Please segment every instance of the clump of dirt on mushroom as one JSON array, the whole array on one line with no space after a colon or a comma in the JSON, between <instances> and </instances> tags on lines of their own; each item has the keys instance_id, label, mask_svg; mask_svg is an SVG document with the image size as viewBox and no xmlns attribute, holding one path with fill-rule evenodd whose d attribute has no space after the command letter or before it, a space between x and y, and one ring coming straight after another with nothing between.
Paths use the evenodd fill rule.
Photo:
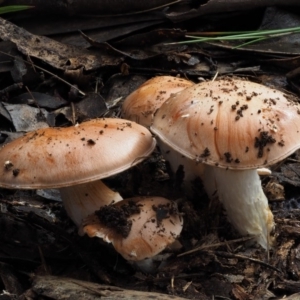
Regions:
<instances>
[{"instance_id":1,"label":"clump of dirt on mushroom","mask_svg":"<svg viewBox=\"0 0 300 300\"><path fill-rule=\"evenodd\" d=\"M140 205L132 201L128 201L127 203L120 206L116 206L112 205L100 207L101 208L97 211L95 213L101 223L108 228L113 229L116 233L121 235L124 238L128 237L132 226L132 222L129 218L131 215L140 213Z\"/></svg>"}]
</instances>

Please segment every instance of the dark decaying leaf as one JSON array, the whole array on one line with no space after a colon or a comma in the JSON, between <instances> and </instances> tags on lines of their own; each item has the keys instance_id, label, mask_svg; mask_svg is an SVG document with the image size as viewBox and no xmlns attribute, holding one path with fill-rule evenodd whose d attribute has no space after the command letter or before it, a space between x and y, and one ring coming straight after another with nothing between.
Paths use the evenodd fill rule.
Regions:
<instances>
[{"instance_id":1,"label":"dark decaying leaf","mask_svg":"<svg viewBox=\"0 0 300 300\"><path fill-rule=\"evenodd\" d=\"M281 172L274 172L274 176L282 183L287 183L292 185L298 187L300 186L300 164L298 163L293 163L291 164L285 164L281 166Z\"/></svg>"},{"instance_id":2,"label":"dark decaying leaf","mask_svg":"<svg viewBox=\"0 0 300 300\"><path fill-rule=\"evenodd\" d=\"M120 98L124 98L126 97L141 85L148 79L148 77L140 75L131 75L125 76L121 74L114 74L113 76L108 79L104 87L101 91L105 98L108 106L112 107L115 105L115 101Z\"/></svg>"},{"instance_id":3,"label":"dark decaying leaf","mask_svg":"<svg viewBox=\"0 0 300 300\"><path fill-rule=\"evenodd\" d=\"M5 54L6 53L12 53L13 50L11 49L15 48L14 44L8 41L4 42L5 41L1 41L0 44L1 45L0 48L2 52L0 54L0 62L1 60L0 69L0 74L3 73L8 72L11 70L13 63L13 57L10 57Z\"/></svg>"},{"instance_id":4,"label":"dark decaying leaf","mask_svg":"<svg viewBox=\"0 0 300 300\"><path fill-rule=\"evenodd\" d=\"M79 30L80 30L87 34L90 38L99 42L109 41L116 38L125 36L136 31L139 31L148 27L165 22L165 18L160 14L153 12L144 13L144 14L107 17L98 18L94 17L90 17L84 18L75 16L67 18L64 16L54 15L56 16L48 16L29 18L22 18L14 20L17 25L36 35L45 35L59 42L83 48L89 47L91 45L80 35Z\"/></svg>"},{"instance_id":5,"label":"dark decaying leaf","mask_svg":"<svg viewBox=\"0 0 300 300\"><path fill-rule=\"evenodd\" d=\"M57 119L61 115L70 122L74 124L77 122L81 122L89 119L102 117L107 110L107 106L103 97L96 93L88 93L84 98L79 101L73 102L69 105L58 109L50 113L51 118ZM56 126L61 124L54 123L56 124Z\"/></svg>"},{"instance_id":6,"label":"dark decaying leaf","mask_svg":"<svg viewBox=\"0 0 300 300\"><path fill-rule=\"evenodd\" d=\"M58 69L62 70L84 68L87 72L104 66L110 65L112 66L118 64L123 60L119 57L109 55L104 51L98 50L93 52L57 42L49 38L42 36L36 36L21 28L1 18L0 19L0 38L6 41L8 40L16 44L18 49L24 54L40 59L52 66Z\"/></svg>"},{"instance_id":7,"label":"dark decaying leaf","mask_svg":"<svg viewBox=\"0 0 300 300\"><path fill-rule=\"evenodd\" d=\"M147 59L153 57L164 54L169 47L164 47L163 45L155 46L152 44L156 44L159 42L159 38L156 43L155 41L154 36L159 37L157 36L161 35L161 39L173 36L174 38L183 37L185 32L178 30L161 30L143 35L137 35L127 40L125 39L116 44L120 47L116 47L106 42L99 42L92 39L88 36L83 33L82 32L82 36L93 46L104 50L108 52L114 53L131 58L137 60ZM136 46L137 40L140 41L138 49Z\"/></svg>"},{"instance_id":8,"label":"dark decaying leaf","mask_svg":"<svg viewBox=\"0 0 300 300\"><path fill-rule=\"evenodd\" d=\"M23 81L23 77L27 72L27 68L25 62L24 62L19 54L17 54L14 59L13 62L13 67L10 72L13 79L15 83L18 83Z\"/></svg>"},{"instance_id":9,"label":"dark decaying leaf","mask_svg":"<svg viewBox=\"0 0 300 300\"><path fill-rule=\"evenodd\" d=\"M76 103L75 102L76 118L79 122L80 121L86 120L92 118L98 118L102 116L107 111L107 107L104 98L100 95L96 93L88 93L83 99Z\"/></svg>"},{"instance_id":10,"label":"dark decaying leaf","mask_svg":"<svg viewBox=\"0 0 300 300\"><path fill-rule=\"evenodd\" d=\"M4 106L3 103L0 102L0 113L1 117L2 117L9 121L10 122L12 122L12 119L10 115Z\"/></svg>"},{"instance_id":11,"label":"dark decaying leaf","mask_svg":"<svg viewBox=\"0 0 300 300\"><path fill-rule=\"evenodd\" d=\"M262 8L270 6L299 6L300 4L298 0L291 0L287 1L283 0L243 0L239 1L231 0L208 0L203 4L201 3L197 5L189 10L182 11L176 12L170 11L172 12L167 11L165 16L174 22L179 22L185 20L191 19L196 17L201 16L212 14L230 14L230 12L254 10L258 8Z\"/></svg>"},{"instance_id":12,"label":"dark decaying leaf","mask_svg":"<svg viewBox=\"0 0 300 300\"><path fill-rule=\"evenodd\" d=\"M0 37L11 40L16 44L20 51L27 55L38 58L56 68L67 71L74 70L91 71L103 67L119 65L125 58L135 60L154 60L149 62L150 68L145 66L141 67L138 62L130 61L129 66L133 72L141 71L155 73L169 74L178 75L177 68L182 73L193 76L213 76L216 72L217 67L209 58L209 54L204 52L201 48L196 46L192 47L158 44L151 46L147 44L154 42L154 36L162 35L166 38L177 38L183 34L183 31L177 30L158 30L145 35L144 43L148 46L141 47L133 46L123 46L115 47L107 43L99 43L91 41L87 36L88 40L99 47L92 51L77 48L59 43L47 38L39 36L35 36L24 30L6 21L0 19L0 24L6 25L0 28ZM226 61L218 63L218 74L225 74L235 72L257 72L260 67L247 64L243 66L230 64ZM128 44L130 40L123 39L122 43ZM139 35L132 38L137 40Z\"/></svg>"},{"instance_id":13,"label":"dark decaying leaf","mask_svg":"<svg viewBox=\"0 0 300 300\"><path fill-rule=\"evenodd\" d=\"M45 128L50 126L48 125L55 126L54 119L55 118L51 118L46 110L33 107L27 105L17 104L16 105L4 103L3 104L11 118L11 119L16 131L23 131L27 132L39 129L40 128Z\"/></svg>"},{"instance_id":14,"label":"dark decaying leaf","mask_svg":"<svg viewBox=\"0 0 300 300\"><path fill-rule=\"evenodd\" d=\"M67 104L68 102L62 98L57 96L53 96L43 93L36 92L32 92L30 93L24 93L12 98L8 99L7 103L14 104L27 104L38 107L43 108L52 109L56 109L62 106Z\"/></svg>"},{"instance_id":15,"label":"dark decaying leaf","mask_svg":"<svg viewBox=\"0 0 300 300\"><path fill-rule=\"evenodd\" d=\"M78 30L81 30L85 32L89 32L101 35L102 34L111 39L116 37L125 35L128 31L128 27L136 26L135 31L144 27L142 23L161 22L165 19L160 14L147 12L149 13L140 14L132 16L128 16L124 15L111 17L89 17L83 18L74 16L66 18L66 16L60 16L56 14L55 16L47 16L43 15L42 17L36 16L33 18L24 18L16 19L15 21L17 25L24 28L35 35L55 36L55 40L63 41L65 37L72 33L79 35ZM116 28L119 30L119 34L113 34L113 32ZM107 39L99 38L97 39L98 41Z\"/></svg>"},{"instance_id":16,"label":"dark decaying leaf","mask_svg":"<svg viewBox=\"0 0 300 300\"><path fill-rule=\"evenodd\" d=\"M127 46L135 46L142 47L149 46L157 44L163 44L168 42L169 41L175 41L180 40L185 36L186 32L185 30L179 29L175 29L159 28L161 29L156 29L145 33L141 33L133 34L129 36L119 40L115 42L113 42L113 45L118 47Z\"/></svg>"},{"instance_id":17,"label":"dark decaying leaf","mask_svg":"<svg viewBox=\"0 0 300 300\"><path fill-rule=\"evenodd\" d=\"M130 37L126 38L112 44L93 39L89 36L83 33L82 35L92 46L109 51L138 60L141 59L145 59L166 53L166 52L170 51L170 47L158 44L165 42L169 40L177 40L184 37L185 33L184 31L177 29L158 29L147 33L131 35Z\"/></svg>"},{"instance_id":18,"label":"dark decaying leaf","mask_svg":"<svg viewBox=\"0 0 300 300\"><path fill-rule=\"evenodd\" d=\"M99 14L112 14L117 13L122 14L153 9L157 7L165 6L169 4L173 4L177 2L181 2L181 0L156 0L146 1L124 0L121 1L117 0L91 0L87 1L83 0L75 0L70 2L66 2L62 0L58 0L54 1L50 0L6 0L1 3L3 5L29 5L34 6L33 13L42 13L68 14L70 15L77 14L81 15L86 14L92 15Z\"/></svg>"},{"instance_id":19,"label":"dark decaying leaf","mask_svg":"<svg viewBox=\"0 0 300 300\"><path fill-rule=\"evenodd\" d=\"M163 22L160 20L152 20L146 21L141 22L136 22L128 24L117 26L113 26L109 28L100 29L96 30L88 31L83 32L92 40L99 42L104 42L112 40L129 34L133 34L136 30L137 31L153 26ZM91 43L87 39L83 39L77 32L71 36L60 38L57 39L65 43L87 47L90 47ZM74 42L78 40L78 42Z\"/></svg>"},{"instance_id":20,"label":"dark decaying leaf","mask_svg":"<svg viewBox=\"0 0 300 300\"><path fill-rule=\"evenodd\" d=\"M0 144L1 146L5 144L5 143L9 143L11 141L24 135L24 133L22 132L14 132L2 130L0 132Z\"/></svg>"}]
</instances>

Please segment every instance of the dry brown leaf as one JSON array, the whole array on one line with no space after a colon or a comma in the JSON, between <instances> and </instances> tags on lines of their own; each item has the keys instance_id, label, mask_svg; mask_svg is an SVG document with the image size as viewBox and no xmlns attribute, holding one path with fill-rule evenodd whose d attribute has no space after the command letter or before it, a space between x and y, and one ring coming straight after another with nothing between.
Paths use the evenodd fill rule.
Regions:
<instances>
[{"instance_id":1,"label":"dry brown leaf","mask_svg":"<svg viewBox=\"0 0 300 300\"><path fill-rule=\"evenodd\" d=\"M4 19L0 18L0 38L6 41L10 41L16 44L17 48L25 55L28 55L37 58L58 69L63 70L77 69L81 68L87 71L91 71L107 65L113 66L119 64L122 60L122 58L115 55L110 55L104 51L98 50L94 54L90 51L69 45L63 44L46 37L34 35Z\"/></svg>"}]
</instances>

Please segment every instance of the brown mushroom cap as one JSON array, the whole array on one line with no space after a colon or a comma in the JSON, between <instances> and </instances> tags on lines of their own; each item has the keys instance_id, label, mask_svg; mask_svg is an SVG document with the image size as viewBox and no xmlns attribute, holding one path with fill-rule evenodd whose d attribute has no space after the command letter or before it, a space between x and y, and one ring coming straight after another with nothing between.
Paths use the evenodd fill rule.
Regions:
<instances>
[{"instance_id":1,"label":"brown mushroom cap","mask_svg":"<svg viewBox=\"0 0 300 300\"><path fill-rule=\"evenodd\" d=\"M228 78L214 81L203 82L186 89L170 97L156 113L151 130L165 143L184 156L209 165L232 169L250 169L273 164L285 158L300 147L300 106L295 97L272 88L245 80Z\"/></svg>"},{"instance_id":2,"label":"brown mushroom cap","mask_svg":"<svg viewBox=\"0 0 300 300\"><path fill-rule=\"evenodd\" d=\"M90 182L116 174L138 163L152 152L155 146L155 141L148 130L144 127L133 122L120 119L111 119L107 118L88 121L75 126L64 128L47 128L28 133L21 137L7 144L0 149L0 186L7 188L37 189L44 188L58 188Z\"/></svg>"},{"instance_id":3,"label":"brown mushroom cap","mask_svg":"<svg viewBox=\"0 0 300 300\"><path fill-rule=\"evenodd\" d=\"M90 237L98 237L102 238L107 242L111 242L116 250L127 260L138 261L155 256L163 250L177 238L182 230L183 222L182 218L178 212L177 205L173 202L167 199L160 197L138 197L127 199L112 205L101 208L100 211L90 216L82 224L83 232L87 233Z\"/></svg>"},{"instance_id":4,"label":"brown mushroom cap","mask_svg":"<svg viewBox=\"0 0 300 300\"><path fill-rule=\"evenodd\" d=\"M155 111L161 106L164 101L168 99L171 95L191 86L195 83L181 78L169 76L159 76L151 79L142 84L138 89L133 92L124 100L122 108L122 117L126 119L134 121L144 126L148 127L151 125Z\"/></svg>"}]
</instances>

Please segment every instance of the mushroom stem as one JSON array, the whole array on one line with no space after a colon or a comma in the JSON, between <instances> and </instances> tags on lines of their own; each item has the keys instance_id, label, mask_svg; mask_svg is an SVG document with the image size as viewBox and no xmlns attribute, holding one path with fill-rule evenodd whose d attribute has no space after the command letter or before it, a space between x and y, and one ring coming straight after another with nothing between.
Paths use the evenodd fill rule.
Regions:
<instances>
[{"instance_id":1,"label":"mushroom stem","mask_svg":"<svg viewBox=\"0 0 300 300\"><path fill-rule=\"evenodd\" d=\"M196 162L196 161L186 157L173 149L172 148L172 147L167 144L160 139L159 138L157 142L161 152L164 157L168 162L170 166L172 172L175 173L181 165L183 167L184 177L184 182L187 184L191 181L195 179L196 177L200 177L202 179L205 166L204 164Z\"/></svg>"},{"instance_id":2,"label":"mushroom stem","mask_svg":"<svg viewBox=\"0 0 300 300\"><path fill-rule=\"evenodd\" d=\"M182 164L185 175L184 179L187 190L189 187L189 182L198 176L203 182L204 187L207 194L210 198L218 197L220 201L223 205L227 213L229 220L240 234L245 235L255 235L257 241L263 248L268 249L272 244L270 233L274 226L273 215L268 205L268 201L261 187L261 182L259 177L260 171L256 169L244 170L228 170L200 163L185 157L181 154L162 141L160 139L158 142L162 153L169 163L173 172L176 172L177 168Z\"/></svg>"},{"instance_id":3,"label":"mushroom stem","mask_svg":"<svg viewBox=\"0 0 300 300\"><path fill-rule=\"evenodd\" d=\"M219 200L221 201L227 213L229 220L241 235L255 235L257 241L263 248L268 249L272 244L270 233L274 226L273 215L268 205L268 201L262 189L260 179L256 169L248 170L227 170L206 165L203 180L204 186L209 196L212 197L215 191L212 190L216 187Z\"/></svg>"},{"instance_id":4,"label":"mushroom stem","mask_svg":"<svg viewBox=\"0 0 300 300\"><path fill-rule=\"evenodd\" d=\"M115 192L105 185L100 179L96 181L90 182L87 183L69 187L60 188L61 197L66 211L69 216L78 227L80 226L83 219L92 214L96 211L102 206L107 205L118 202L123 199L119 193Z\"/></svg>"}]
</instances>

